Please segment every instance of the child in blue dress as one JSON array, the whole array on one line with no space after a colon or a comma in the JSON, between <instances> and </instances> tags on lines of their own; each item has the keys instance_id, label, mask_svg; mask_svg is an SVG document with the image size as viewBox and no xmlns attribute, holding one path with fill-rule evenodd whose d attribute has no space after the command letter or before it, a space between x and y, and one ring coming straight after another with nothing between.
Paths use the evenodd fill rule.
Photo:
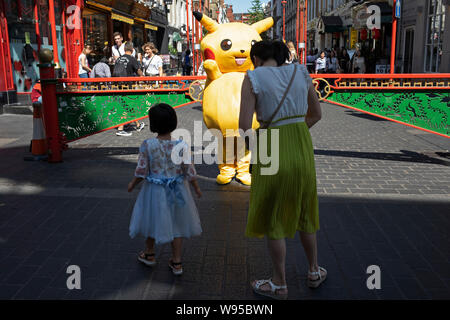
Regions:
<instances>
[{"instance_id":1,"label":"child in blue dress","mask_svg":"<svg viewBox=\"0 0 450 320\"><path fill-rule=\"evenodd\" d=\"M166 104L158 104L149 109L150 130L158 134L157 138L145 140L140 147L139 157L134 179L128 184L128 193L132 191L140 182L145 181L143 185L135 204L130 223L130 237L133 238L139 234L147 238L146 243L146 250L139 254L138 260L151 267L156 264L154 249L155 244L172 243L172 257L169 262L169 266L175 275L181 275L183 272L181 260L182 244L182 239L200 235L202 231L198 211L189 187L189 182L193 187L199 199L202 194L197 182L195 169L189 158L186 158L189 153L189 146L181 140L173 141L170 134L177 128L177 118L176 113L172 107Z\"/></svg>"}]
</instances>

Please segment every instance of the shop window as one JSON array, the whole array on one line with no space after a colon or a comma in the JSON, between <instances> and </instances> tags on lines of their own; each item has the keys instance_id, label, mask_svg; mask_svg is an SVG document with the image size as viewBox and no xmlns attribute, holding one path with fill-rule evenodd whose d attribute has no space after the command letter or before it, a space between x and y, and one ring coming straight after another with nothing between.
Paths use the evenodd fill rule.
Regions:
<instances>
[{"instance_id":1,"label":"shop window","mask_svg":"<svg viewBox=\"0 0 450 320\"><path fill-rule=\"evenodd\" d=\"M428 16L426 38L425 54L424 63L424 72L439 72L440 62L441 64L442 48L442 44L444 32L445 20L445 7L442 2L442 0L430 0L428 11Z\"/></svg>"},{"instance_id":2,"label":"shop window","mask_svg":"<svg viewBox=\"0 0 450 320\"><path fill-rule=\"evenodd\" d=\"M89 63L92 65L99 61L104 55L109 53L104 49L107 47L112 45L108 43L107 19L106 15L86 8L84 8L82 17L83 23L84 40L85 44L89 44L93 47L93 51L91 55Z\"/></svg>"},{"instance_id":3,"label":"shop window","mask_svg":"<svg viewBox=\"0 0 450 320\"><path fill-rule=\"evenodd\" d=\"M142 47L144 44L144 25L138 24L134 24L132 27L132 33L131 37L134 47L139 51L137 52L142 52Z\"/></svg>"},{"instance_id":4,"label":"shop window","mask_svg":"<svg viewBox=\"0 0 450 320\"><path fill-rule=\"evenodd\" d=\"M27 92L31 91L32 86L38 78L37 55L37 50L36 25L34 22L34 6L32 0L25 1L5 0L5 11L8 27L8 31L12 64L14 88L18 92Z\"/></svg>"}]
</instances>

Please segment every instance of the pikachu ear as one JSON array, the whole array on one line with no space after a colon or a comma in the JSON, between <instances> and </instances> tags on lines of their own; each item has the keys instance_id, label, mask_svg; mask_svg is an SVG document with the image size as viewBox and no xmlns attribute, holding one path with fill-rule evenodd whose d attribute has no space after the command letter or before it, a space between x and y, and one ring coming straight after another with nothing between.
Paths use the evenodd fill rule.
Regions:
<instances>
[{"instance_id":1,"label":"pikachu ear","mask_svg":"<svg viewBox=\"0 0 450 320\"><path fill-rule=\"evenodd\" d=\"M271 28L274 24L274 19L271 17L270 17L263 20L257 22L252 25L253 28L260 34L266 31Z\"/></svg>"},{"instance_id":2,"label":"pikachu ear","mask_svg":"<svg viewBox=\"0 0 450 320\"><path fill-rule=\"evenodd\" d=\"M212 33L218 30L219 26L219 25L217 22L203 14L203 13L195 11L193 14L195 17L209 33Z\"/></svg>"}]
</instances>

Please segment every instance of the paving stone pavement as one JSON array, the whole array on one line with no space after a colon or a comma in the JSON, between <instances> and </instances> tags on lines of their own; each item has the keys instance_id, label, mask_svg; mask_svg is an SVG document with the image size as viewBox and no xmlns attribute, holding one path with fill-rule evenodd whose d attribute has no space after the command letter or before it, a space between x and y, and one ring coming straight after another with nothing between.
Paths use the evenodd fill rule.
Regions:
<instances>
[{"instance_id":1,"label":"paving stone pavement","mask_svg":"<svg viewBox=\"0 0 450 320\"><path fill-rule=\"evenodd\" d=\"M128 224L137 192L128 195L125 188L133 173L140 143L152 134L145 130L128 138L115 136L114 131L105 132L70 144L71 149L64 153L64 163L25 162L32 129L32 118L28 116L4 114L0 118L0 299L260 299L251 292L248 283L253 279L270 275L270 260L263 240L245 238L244 234L250 189L237 183L221 187L215 184L216 166L197 165L204 197L197 201L204 232L202 236L186 241L183 252L185 275L174 278L166 265L171 253L169 244L157 248L157 267L149 268L137 263L136 253L143 248L143 239L129 239ZM287 240L287 277L290 299L450 299L450 209L449 139L324 103L323 118L311 131L315 149L320 209L321 229L318 233L319 263L328 269L329 278L319 289L311 290L306 287L307 264L298 237ZM201 121L201 106L178 108L179 128L193 129L194 121ZM66 268L70 265L79 265L82 273L82 290L68 290ZM381 290L368 290L366 268L377 264L381 270Z\"/></svg>"}]
</instances>

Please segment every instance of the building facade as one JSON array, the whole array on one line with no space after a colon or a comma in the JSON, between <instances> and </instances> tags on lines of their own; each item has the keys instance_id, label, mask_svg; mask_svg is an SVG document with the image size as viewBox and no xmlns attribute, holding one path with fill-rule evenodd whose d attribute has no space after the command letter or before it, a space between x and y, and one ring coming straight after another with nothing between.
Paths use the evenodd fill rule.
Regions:
<instances>
[{"instance_id":1,"label":"building facade","mask_svg":"<svg viewBox=\"0 0 450 320\"><path fill-rule=\"evenodd\" d=\"M167 9L164 0L150 1L128 0L0 0L0 22L1 26L0 37L1 48L0 87L0 97L1 103L13 103L23 96L28 96L33 85L39 77L38 62L38 53L40 49L46 48L54 51L54 60L61 72L66 72L68 77L76 78L78 74L78 57L86 44L93 45L93 53L89 58L91 65L105 55L114 43L113 36L114 32L121 32L125 41L132 41L135 48L139 48L146 42L151 41L155 43L161 53L168 53Z\"/></svg>"},{"instance_id":2,"label":"building facade","mask_svg":"<svg viewBox=\"0 0 450 320\"><path fill-rule=\"evenodd\" d=\"M368 72L387 72L391 53L394 0L307 0L307 48L321 50L335 48L345 48L351 50L361 49L366 57L370 57L371 61ZM450 0L401 0L400 16L397 20L396 62L395 71L407 73L450 72ZM297 0L286 0L285 5L285 25L286 41L296 41L296 20ZM272 0L272 15L281 17L273 31L273 39L283 39L283 4L281 0ZM373 6L377 7L379 11L379 25L375 24L373 19L369 19L370 15L375 13ZM300 5L305 1L299 0Z\"/></svg>"},{"instance_id":3,"label":"building facade","mask_svg":"<svg viewBox=\"0 0 450 320\"><path fill-rule=\"evenodd\" d=\"M450 1L442 0L408 0L408 5L404 5L402 9L397 39L397 47L396 72L410 73L432 73L436 72L445 73L450 73Z\"/></svg>"}]
</instances>

